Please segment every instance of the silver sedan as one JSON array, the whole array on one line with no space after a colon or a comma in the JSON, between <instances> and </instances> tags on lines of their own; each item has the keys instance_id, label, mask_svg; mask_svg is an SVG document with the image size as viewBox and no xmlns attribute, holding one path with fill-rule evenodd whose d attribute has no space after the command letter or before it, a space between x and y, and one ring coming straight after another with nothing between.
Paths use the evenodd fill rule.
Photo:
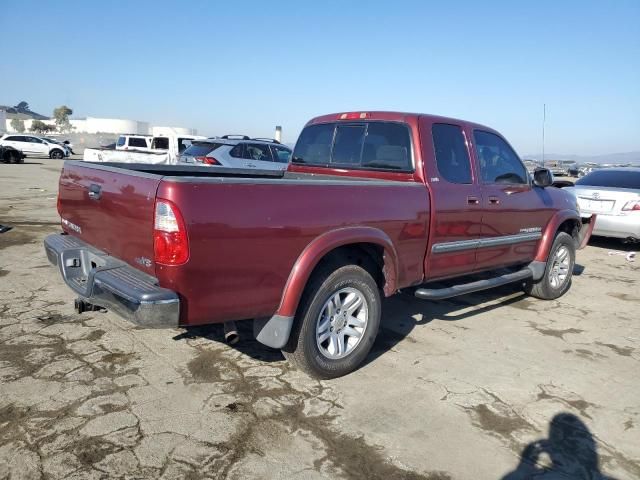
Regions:
<instances>
[{"instance_id":1,"label":"silver sedan","mask_svg":"<svg viewBox=\"0 0 640 480\"><path fill-rule=\"evenodd\" d=\"M593 214L598 214L592 235L598 235L623 239L630 241L640 241L640 168L612 168L595 170L575 182L575 186L566 188L575 195L583 217L587 217Z\"/></svg>"}]
</instances>

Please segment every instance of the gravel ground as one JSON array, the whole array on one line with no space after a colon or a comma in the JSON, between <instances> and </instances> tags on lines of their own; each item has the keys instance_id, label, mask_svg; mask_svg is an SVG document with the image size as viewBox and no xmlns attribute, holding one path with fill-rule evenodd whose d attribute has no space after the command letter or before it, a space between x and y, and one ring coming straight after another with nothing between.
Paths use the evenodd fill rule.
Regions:
<instances>
[{"instance_id":1,"label":"gravel ground","mask_svg":"<svg viewBox=\"0 0 640 480\"><path fill-rule=\"evenodd\" d=\"M74 314L72 307L74 296L43 254L43 236L59 230L55 202L60 161L28 158L25 165L0 165L0 223L15 227L0 237L0 478L96 479L100 478L363 479L439 479L597 478L640 479L640 314L640 261L631 263L609 251L632 251L619 243L596 238L579 254L571 292L557 301L545 302L529 298L512 286L432 304L401 295L384 302L382 331L373 351L362 369L346 377L328 382L311 380L290 367L279 353L251 340L250 325L241 326L242 342L234 348L224 344L220 327L167 330L141 330L110 313Z\"/></svg>"}]
</instances>

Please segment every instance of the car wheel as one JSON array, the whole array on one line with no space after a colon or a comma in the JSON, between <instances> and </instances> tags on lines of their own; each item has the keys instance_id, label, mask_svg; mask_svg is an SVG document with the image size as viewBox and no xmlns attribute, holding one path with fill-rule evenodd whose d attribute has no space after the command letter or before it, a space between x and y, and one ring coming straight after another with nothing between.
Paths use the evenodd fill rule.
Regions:
<instances>
[{"instance_id":1,"label":"car wheel","mask_svg":"<svg viewBox=\"0 0 640 480\"><path fill-rule=\"evenodd\" d=\"M60 151L62 150L54 149L50 154L50 158L55 159L62 159L64 156L64 152Z\"/></svg>"},{"instance_id":2,"label":"car wheel","mask_svg":"<svg viewBox=\"0 0 640 480\"><path fill-rule=\"evenodd\" d=\"M564 232L559 232L555 239L550 252L543 277L539 281L525 283L525 291L529 294L537 298L548 300L556 299L561 296L569 289L575 262L575 255L576 249L575 242L572 236Z\"/></svg>"},{"instance_id":3,"label":"car wheel","mask_svg":"<svg viewBox=\"0 0 640 480\"><path fill-rule=\"evenodd\" d=\"M381 302L379 289L369 272L357 265L345 265L332 269L324 269L313 276L306 289L299 307L288 343L283 349L284 356L297 367L314 377L324 379L340 377L353 371L363 362L372 347L378 332L381 313Z\"/></svg>"}]
</instances>

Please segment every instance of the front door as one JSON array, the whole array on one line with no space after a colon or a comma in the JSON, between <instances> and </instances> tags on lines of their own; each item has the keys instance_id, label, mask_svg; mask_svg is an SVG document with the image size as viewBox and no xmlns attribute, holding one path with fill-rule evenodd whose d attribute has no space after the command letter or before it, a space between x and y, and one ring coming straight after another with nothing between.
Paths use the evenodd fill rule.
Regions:
<instances>
[{"instance_id":1,"label":"front door","mask_svg":"<svg viewBox=\"0 0 640 480\"><path fill-rule=\"evenodd\" d=\"M433 221L431 228L430 240L424 266L426 279L431 280L461 275L472 271L476 263L476 250L481 231L481 219L482 195L470 157L467 135L461 125L449 123L435 123L427 117L421 117L420 129L423 161L425 165L425 174L431 193L431 214Z\"/></svg>"},{"instance_id":2,"label":"front door","mask_svg":"<svg viewBox=\"0 0 640 480\"><path fill-rule=\"evenodd\" d=\"M542 232L552 213L543 191L533 187L526 169L514 151L504 139L495 133L477 129L472 132L474 140L474 152L482 190L482 230L476 258L476 270L487 270L511 265L527 263L533 260Z\"/></svg>"},{"instance_id":3,"label":"front door","mask_svg":"<svg viewBox=\"0 0 640 480\"><path fill-rule=\"evenodd\" d=\"M42 140L36 137L26 137L29 142L28 145L31 152L35 154L40 155L48 156L49 152L48 145Z\"/></svg>"}]
</instances>

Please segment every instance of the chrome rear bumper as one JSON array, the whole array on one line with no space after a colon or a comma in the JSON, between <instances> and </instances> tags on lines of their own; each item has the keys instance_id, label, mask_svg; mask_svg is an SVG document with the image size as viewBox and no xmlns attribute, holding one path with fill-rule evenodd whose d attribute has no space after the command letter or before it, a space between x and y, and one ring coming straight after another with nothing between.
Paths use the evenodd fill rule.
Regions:
<instances>
[{"instance_id":1,"label":"chrome rear bumper","mask_svg":"<svg viewBox=\"0 0 640 480\"><path fill-rule=\"evenodd\" d=\"M65 283L83 299L90 303L113 311L124 318L142 327L151 328L173 328L179 325L180 303L178 295L173 291L160 287L156 279L105 253L72 236L64 234L51 234L45 238L44 245L47 256L51 263L58 266Z\"/></svg>"}]
</instances>

